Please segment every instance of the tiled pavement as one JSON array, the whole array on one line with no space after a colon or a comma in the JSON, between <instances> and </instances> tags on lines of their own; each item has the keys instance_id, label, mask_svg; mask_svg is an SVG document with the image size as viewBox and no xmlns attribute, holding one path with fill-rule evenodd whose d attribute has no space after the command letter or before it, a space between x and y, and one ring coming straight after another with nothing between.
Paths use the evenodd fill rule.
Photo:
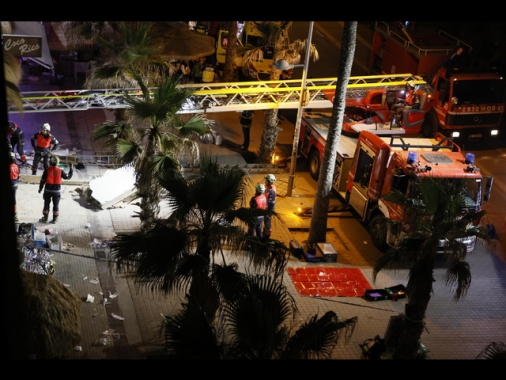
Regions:
<instances>
[{"instance_id":1,"label":"tiled pavement","mask_svg":"<svg viewBox=\"0 0 506 380\"><path fill-rule=\"evenodd\" d=\"M113 237L116 233L138 230L138 220L132 217L137 208L133 203L121 203L112 208L103 210L88 202L83 193L87 181L103 174L104 168L91 164L76 173L74 181L64 185L60 219L57 225L43 225L37 221L41 217L42 197L37 191L37 180L28 175L28 169L23 169L23 182L19 185L18 200L20 222L34 223L38 229L53 228L62 236L63 244L62 251L50 251L55 265L55 277L79 295L83 301L81 305L82 339L79 349L69 353L69 359L144 359L161 349L160 329L163 315L175 310L181 301L178 297L154 294L144 289L137 289L133 281L116 272L109 261L107 249L100 247L100 243ZM422 341L429 349L428 359L474 359L487 344L493 341L506 341L506 263L493 254L485 252L468 256L473 273L473 283L467 297L459 303L453 303L451 293L444 288L442 265L435 268L434 294L427 311L427 322ZM372 302L359 297L309 297L298 294L288 275L283 280L295 299L299 310L297 321L301 322L310 316L332 310L342 318L358 317L359 323L349 343L341 340L333 351L331 359L357 360L362 358L359 344L376 335L383 336L391 317L403 312L405 300ZM308 263L290 255L289 267L359 267L374 288L383 288L406 283L407 271L382 270L374 283L372 276L372 266L380 254L373 246L367 233L358 220L346 211L329 217L328 241L340 252L336 263ZM295 215L297 207L312 206L314 192L312 180L301 174L296 177L292 197L286 197L288 173L285 169L276 173L278 192L277 210L282 219L274 221L273 238L288 244L293 239L303 243L307 236L310 219ZM66 127L62 122L62 113L54 114L26 115L25 125L40 125L42 120L49 121L65 145ZM229 140L238 142L238 130L234 116L219 115L219 127ZM65 121L80 120L80 129L90 129L99 117L95 115L89 119L73 112L65 115ZM223 161L241 162L242 158L236 150L214 147ZM280 146L290 143L291 135L280 137ZM263 181L263 174L250 174L254 182ZM79 140L82 147L93 143L81 136ZM89 294L94 297L94 302L86 302Z\"/></svg>"}]
</instances>

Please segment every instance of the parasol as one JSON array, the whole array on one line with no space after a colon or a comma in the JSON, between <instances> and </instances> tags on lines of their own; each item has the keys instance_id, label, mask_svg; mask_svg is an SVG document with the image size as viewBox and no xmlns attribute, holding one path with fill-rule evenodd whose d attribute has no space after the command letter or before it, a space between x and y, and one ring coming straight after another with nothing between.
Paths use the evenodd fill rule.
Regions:
<instances>
[{"instance_id":1,"label":"parasol","mask_svg":"<svg viewBox=\"0 0 506 380\"><path fill-rule=\"evenodd\" d=\"M180 22L182 23L174 23L162 33L162 38L165 43L163 54L174 60L196 60L202 57L206 57L215 53L215 38L211 36L192 30L190 30L187 24Z\"/></svg>"}]
</instances>

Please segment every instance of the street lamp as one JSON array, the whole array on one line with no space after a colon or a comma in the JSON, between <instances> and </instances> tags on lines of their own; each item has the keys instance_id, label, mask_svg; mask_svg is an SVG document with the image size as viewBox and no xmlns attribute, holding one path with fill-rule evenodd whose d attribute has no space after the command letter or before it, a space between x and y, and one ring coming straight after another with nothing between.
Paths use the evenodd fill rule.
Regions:
<instances>
[{"instance_id":1,"label":"street lamp","mask_svg":"<svg viewBox=\"0 0 506 380\"><path fill-rule=\"evenodd\" d=\"M275 62L274 67L280 70L287 70L296 67L303 67L302 79L299 103L298 108L294 132L290 170L288 181L288 184L286 196L291 197L294 184L296 163L297 161L298 147L301 123L302 119L303 109L307 104L305 90L306 86L307 74L309 62L314 21L310 21L306 48L306 52L304 64L299 64L291 65L285 60L279 60Z\"/></svg>"}]
</instances>

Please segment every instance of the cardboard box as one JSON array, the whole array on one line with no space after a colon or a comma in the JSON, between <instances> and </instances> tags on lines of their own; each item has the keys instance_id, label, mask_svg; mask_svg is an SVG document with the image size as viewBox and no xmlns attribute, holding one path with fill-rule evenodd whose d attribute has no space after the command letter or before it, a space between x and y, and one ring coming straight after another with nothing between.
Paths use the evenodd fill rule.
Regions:
<instances>
[{"instance_id":1,"label":"cardboard box","mask_svg":"<svg viewBox=\"0 0 506 380\"><path fill-rule=\"evenodd\" d=\"M53 235L49 234L51 235L46 235L46 239L47 245L51 250L56 250L61 251L62 249L62 243L63 243L60 235L57 234Z\"/></svg>"},{"instance_id":2,"label":"cardboard box","mask_svg":"<svg viewBox=\"0 0 506 380\"><path fill-rule=\"evenodd\" d=\"M338 253L335 249L331 243L317 243L316 247L317 251L323 255L323 261L328 262L335 262L337 261Z\"/></svg>"},{"instance_id":3,"label":"cardboard box","mask_svg":"<svg viewBox=\"0 0 506 380\"><path fill-rule=\"evenodd\" d=\"M37 231L39 230L34 229L32 236L32 238L34 242L34 246L37 247L44 247L46 244L46 236L43 232Z\"/></svg>"}]
</instances>

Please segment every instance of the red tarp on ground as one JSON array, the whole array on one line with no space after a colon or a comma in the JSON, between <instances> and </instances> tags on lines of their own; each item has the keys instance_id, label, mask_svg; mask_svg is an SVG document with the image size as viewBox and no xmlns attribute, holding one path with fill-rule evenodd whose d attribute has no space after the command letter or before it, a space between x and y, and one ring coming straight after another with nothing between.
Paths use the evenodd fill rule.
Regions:
<instances>
[{"instance_id":1,"label":"red tarp on ground","mask_svg":"<svg viewBox=\"0 0 506 380\"><path fill-rule=\"evenodd\" d=\"M356 268L334 268L312 267L310 268L287 268L287 271L299 294L316 297L360 297L364 296L366 290L373 289L364 276L361 270Z\"/></svg>"}]
</instances>

